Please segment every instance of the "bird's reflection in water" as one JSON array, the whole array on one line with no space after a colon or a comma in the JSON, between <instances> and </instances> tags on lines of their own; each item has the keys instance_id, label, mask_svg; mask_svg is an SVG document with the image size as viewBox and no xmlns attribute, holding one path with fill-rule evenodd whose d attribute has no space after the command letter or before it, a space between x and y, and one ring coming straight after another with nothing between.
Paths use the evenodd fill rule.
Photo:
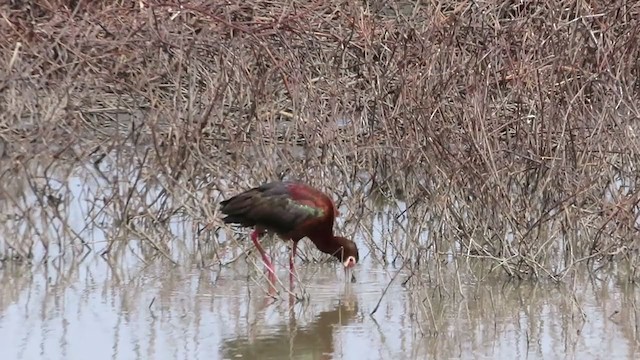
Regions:
<instances>
[{"instance_id":1,"label":"bird's reflection in water","mask_svg":"<svg viewBox=\"0 0 640 360\"><path fill-rule=\"evenodd\" d=\"M330 359L334 351L334 332L341 327L356 321L358 310L357 302L353 300L346 300L337 305L334 309L328 311L320 312L312 322L302 328L297 326L293 309L291 308L289 324L273 328L269 333L256 339L252 339L245 336L224 341L221 349L222 359L274 359L293 358L316 359Z\"/></svg>"}]
</instances>

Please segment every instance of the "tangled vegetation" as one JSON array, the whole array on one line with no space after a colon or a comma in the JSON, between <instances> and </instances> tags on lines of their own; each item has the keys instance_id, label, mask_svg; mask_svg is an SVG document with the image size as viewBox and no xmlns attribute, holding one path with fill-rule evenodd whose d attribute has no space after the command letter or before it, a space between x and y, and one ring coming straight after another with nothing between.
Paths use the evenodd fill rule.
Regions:
<instances>
[{"instance_id":1,"label":"tangled vegetation","mask_svg":"<svg viewBox=\"0 0 640 360\"><path fill-rule=\"evenodd\" d=\"M323 1L109 1L15 0L1 5L0 124L3 226L0 250L5 260L25 260L57 253L98 253L111 258L138 244L137 256L145 262L157 257L180 263L185 256L207 265L228 263L251 248L218 220L217 203L232 193L272 179L297 178L330 192L340 207L339 231L356 237L368 261L399 262L414 274L426 265L479 259L513 278L543 277L560 280L582 263L594 271L606 266L616 266L631 281L638 277L640 127L638 101L640 90L640 2L513 1L493 2ZM85 212L72 211L76 202L84 204Z\"/></svg>"}]
</instances>

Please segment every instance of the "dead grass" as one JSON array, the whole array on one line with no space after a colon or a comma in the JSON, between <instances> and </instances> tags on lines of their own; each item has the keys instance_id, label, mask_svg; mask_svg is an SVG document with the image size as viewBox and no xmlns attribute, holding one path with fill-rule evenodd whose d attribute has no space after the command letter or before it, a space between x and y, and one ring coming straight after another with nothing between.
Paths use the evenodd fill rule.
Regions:
<instances>
[{"instance_id":1,"label":"dead grass","mask_svg":"<svg viewBox=\"0 0 640 360\"><path fill-rule=\"evenodd\" d=\"M142 244L138 256L146 262L159 255L179 264L178 248L204 264L223 263L238 256L229 228L201 232L206 223L218 227L217 202L231 193L273 178L298 178L331 192L341 207L340 229L357 238L370 257L383 262L402 261L416 275L426 262L455 261L462 267L468 259L481 258L512 277L549 277L559 281L583 262L595 269L620 262L627 278L638 278L638 163L640 154L638 97L640 4L632 2L483 2L455 1L408 4L401 2L288 1L253 4L237 0L223 3L165 1L71 2L53 1L12 2L1 6L0 136L3 146L3 203L24 223L34 223L32 209L46 209L46 200L74 197L66 181L84 166L85 201L91 203L78 228L69 225L69 208L42 213L57 226L58 247L76 252L93 251L112 256L135 240ZM3 255L26 259L53 245L49 235L26 232L3 238ZM181 218L194 226L188 237L170 226ZM11 189L24 180L37 202ZM375 217L386 219L382 234L369 234ZM88 228L99 227L104 240L86 240Z\"/></svg>"}]
</instances>

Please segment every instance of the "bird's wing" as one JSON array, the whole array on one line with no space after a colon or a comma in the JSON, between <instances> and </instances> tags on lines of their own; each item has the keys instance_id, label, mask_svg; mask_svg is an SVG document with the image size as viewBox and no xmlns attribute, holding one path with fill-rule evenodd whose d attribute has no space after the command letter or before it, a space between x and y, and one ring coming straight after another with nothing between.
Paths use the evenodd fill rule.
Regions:
<instances>
[{"instance_id":1,"label":"bird's wing","mask_svg":"<svg viewBox=\"0 0 640 360\"><path fill-rule=\"evenodd\" d=\"M229 216L222 220L228 223L237 223L247 226L259 225L280 233L288 233L307 221L316 218L322 218L325 214L325 209L318 207L313 198L303 191L297 191L294 185L281 182L273 182L251 189L222 202L221 211Z\"/></svg>"}]
</instances>

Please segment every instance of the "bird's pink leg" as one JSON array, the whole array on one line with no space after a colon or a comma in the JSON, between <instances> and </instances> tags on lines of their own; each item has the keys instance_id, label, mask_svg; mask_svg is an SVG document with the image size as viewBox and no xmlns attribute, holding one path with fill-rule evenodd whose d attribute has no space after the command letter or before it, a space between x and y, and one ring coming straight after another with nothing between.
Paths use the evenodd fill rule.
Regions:
<instances>
[{"instance_id":1,"label":"bird's pink leg","mask_svg":"<svg viewBox=\"0 0 640 360\"><path fill-rule=\"evenodd\" d=\"M269 274L269 279L275 283L275 274L273 266L269 258L259 242L259 239L263 232L259 232L255 229L251 234L251 238L254 244L260 253L264 263L268 270Z\"/></svg>"},{"instance_id":2,"label":"bird's pink leg","mask_svg":"<svg viewBox=\"0 0 640 360\"><path fill-rule=\"evenodd\" d=\"M290 280L290 285L291 289L293 287L294 277L294 266L297 249L297 241L293 241L293 244L292 249L290 253Z\"/></svg>"}]
</instances>

